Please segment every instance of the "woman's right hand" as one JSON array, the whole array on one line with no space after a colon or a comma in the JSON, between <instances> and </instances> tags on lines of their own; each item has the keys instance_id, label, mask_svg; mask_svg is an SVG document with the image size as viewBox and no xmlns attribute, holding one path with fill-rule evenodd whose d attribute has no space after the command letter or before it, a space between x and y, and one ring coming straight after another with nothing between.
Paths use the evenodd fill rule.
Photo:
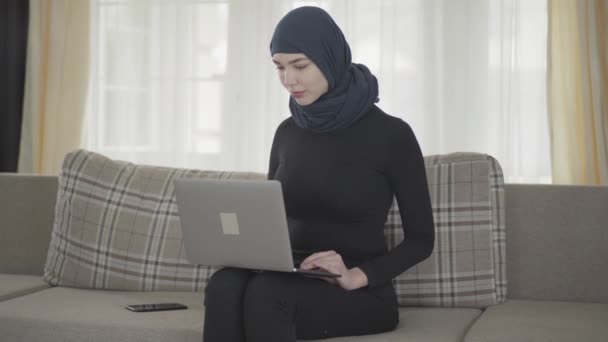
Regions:
<instances>
[{"instance_id":1,"label":"woman's right hand","mask_svg":"<svg viewBox=\"0 0 608 342\"><path fill-rule=\"evenodd\" d=\"M347 290L354 290L367 285L367 278L363 272L357 267L351 269L347 269L340 255L331 249L330 251L321 252L315 253L306 258L299 266L303 269L308 269L319 268L332 273L342 275L338 278L316 277L314 278L320 278L332 284L337 285Z\"/></svg>"}]
</instances>

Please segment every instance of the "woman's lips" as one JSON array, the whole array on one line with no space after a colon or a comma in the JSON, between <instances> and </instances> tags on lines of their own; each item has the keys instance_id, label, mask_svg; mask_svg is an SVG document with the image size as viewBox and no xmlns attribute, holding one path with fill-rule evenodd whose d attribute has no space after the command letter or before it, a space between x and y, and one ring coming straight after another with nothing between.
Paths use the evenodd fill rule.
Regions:
<instances>
[{"instance_id":1,"label":"woman's lips","mask_svg":"<svg viewBox=\"0 0 608 342\"><path fill-rule=\"evenodd\" d=\"M294 98L299 98L303 96L306 91L300 91L298 92L293 92L291 93Z\"/></svg>"}]
</instances>

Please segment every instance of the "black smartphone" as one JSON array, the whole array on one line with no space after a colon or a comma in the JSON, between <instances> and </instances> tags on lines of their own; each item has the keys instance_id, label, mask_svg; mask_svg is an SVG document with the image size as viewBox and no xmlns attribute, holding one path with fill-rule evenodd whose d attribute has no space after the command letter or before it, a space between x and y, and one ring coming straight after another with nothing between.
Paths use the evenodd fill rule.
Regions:
<instances>
[{"instance_id":1,"label":"black smartphone","mask_svg":"<svg viewBox=\"0 0 608 342\"><path fill-rule=\"evenodd\" d=\"M177 303L156 303L152 304L145 304L127 305L125 308L132 311L137 312L165 311L168 310L180 310L187 309L187 306Z\"/></svg>"}]
</instances>

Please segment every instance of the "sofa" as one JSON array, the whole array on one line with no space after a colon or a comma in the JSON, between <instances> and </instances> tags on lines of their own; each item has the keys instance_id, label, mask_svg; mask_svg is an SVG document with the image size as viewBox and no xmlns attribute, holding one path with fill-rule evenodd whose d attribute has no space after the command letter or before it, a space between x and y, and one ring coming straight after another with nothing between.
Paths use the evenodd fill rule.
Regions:
<instances>
[{"instance_id":1,"label":"sofa","mask_svg":"<svg viewBox=\"0 0 608 342\"><path fill-rule=\"evenodd\" d=\"M479 342L502 341L608 341L608 186L579 186L504 184L504 212L506 239L506 300L483 308L457 307L404 306L400 308L400 323L394 331L376 335L334 338L326 341L396 342L417 341L452 341ZM0 341L201 341L204 312L202 291L138 291L104 290L52 285L42 277L54 223L58 189L58 176L12 174L0 174L0 324ZM188 310L142 313L134 313L124 309L125 304L179 302L188 305Z\"/></svg>"}]
</instances>

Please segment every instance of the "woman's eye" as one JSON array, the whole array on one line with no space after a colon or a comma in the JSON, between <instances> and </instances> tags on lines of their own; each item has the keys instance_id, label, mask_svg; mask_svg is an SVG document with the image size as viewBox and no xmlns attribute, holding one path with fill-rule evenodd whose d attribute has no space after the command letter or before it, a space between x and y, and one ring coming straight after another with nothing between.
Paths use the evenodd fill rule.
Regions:
<instances>
[{"instance_id":1,"label":"woman's eye","mask_svg":"<svg viewBox=\"0 0 608 342\"><path fill-rule=\"evenodd\" d=\"M281 66L276 66L276 69L281 70L285 69Z\"/></svg>"},{"instance_id":2,"label":"woman's eye","mask_svg":"<svg viewBox=\"0 0 608 342\"><path fill-rule=\"evenodd\" d=\"M309 65L302 65L300 66L296 66L294 67L298 70L302 70L304 69Z\"/></svg>"}]
</instances>

